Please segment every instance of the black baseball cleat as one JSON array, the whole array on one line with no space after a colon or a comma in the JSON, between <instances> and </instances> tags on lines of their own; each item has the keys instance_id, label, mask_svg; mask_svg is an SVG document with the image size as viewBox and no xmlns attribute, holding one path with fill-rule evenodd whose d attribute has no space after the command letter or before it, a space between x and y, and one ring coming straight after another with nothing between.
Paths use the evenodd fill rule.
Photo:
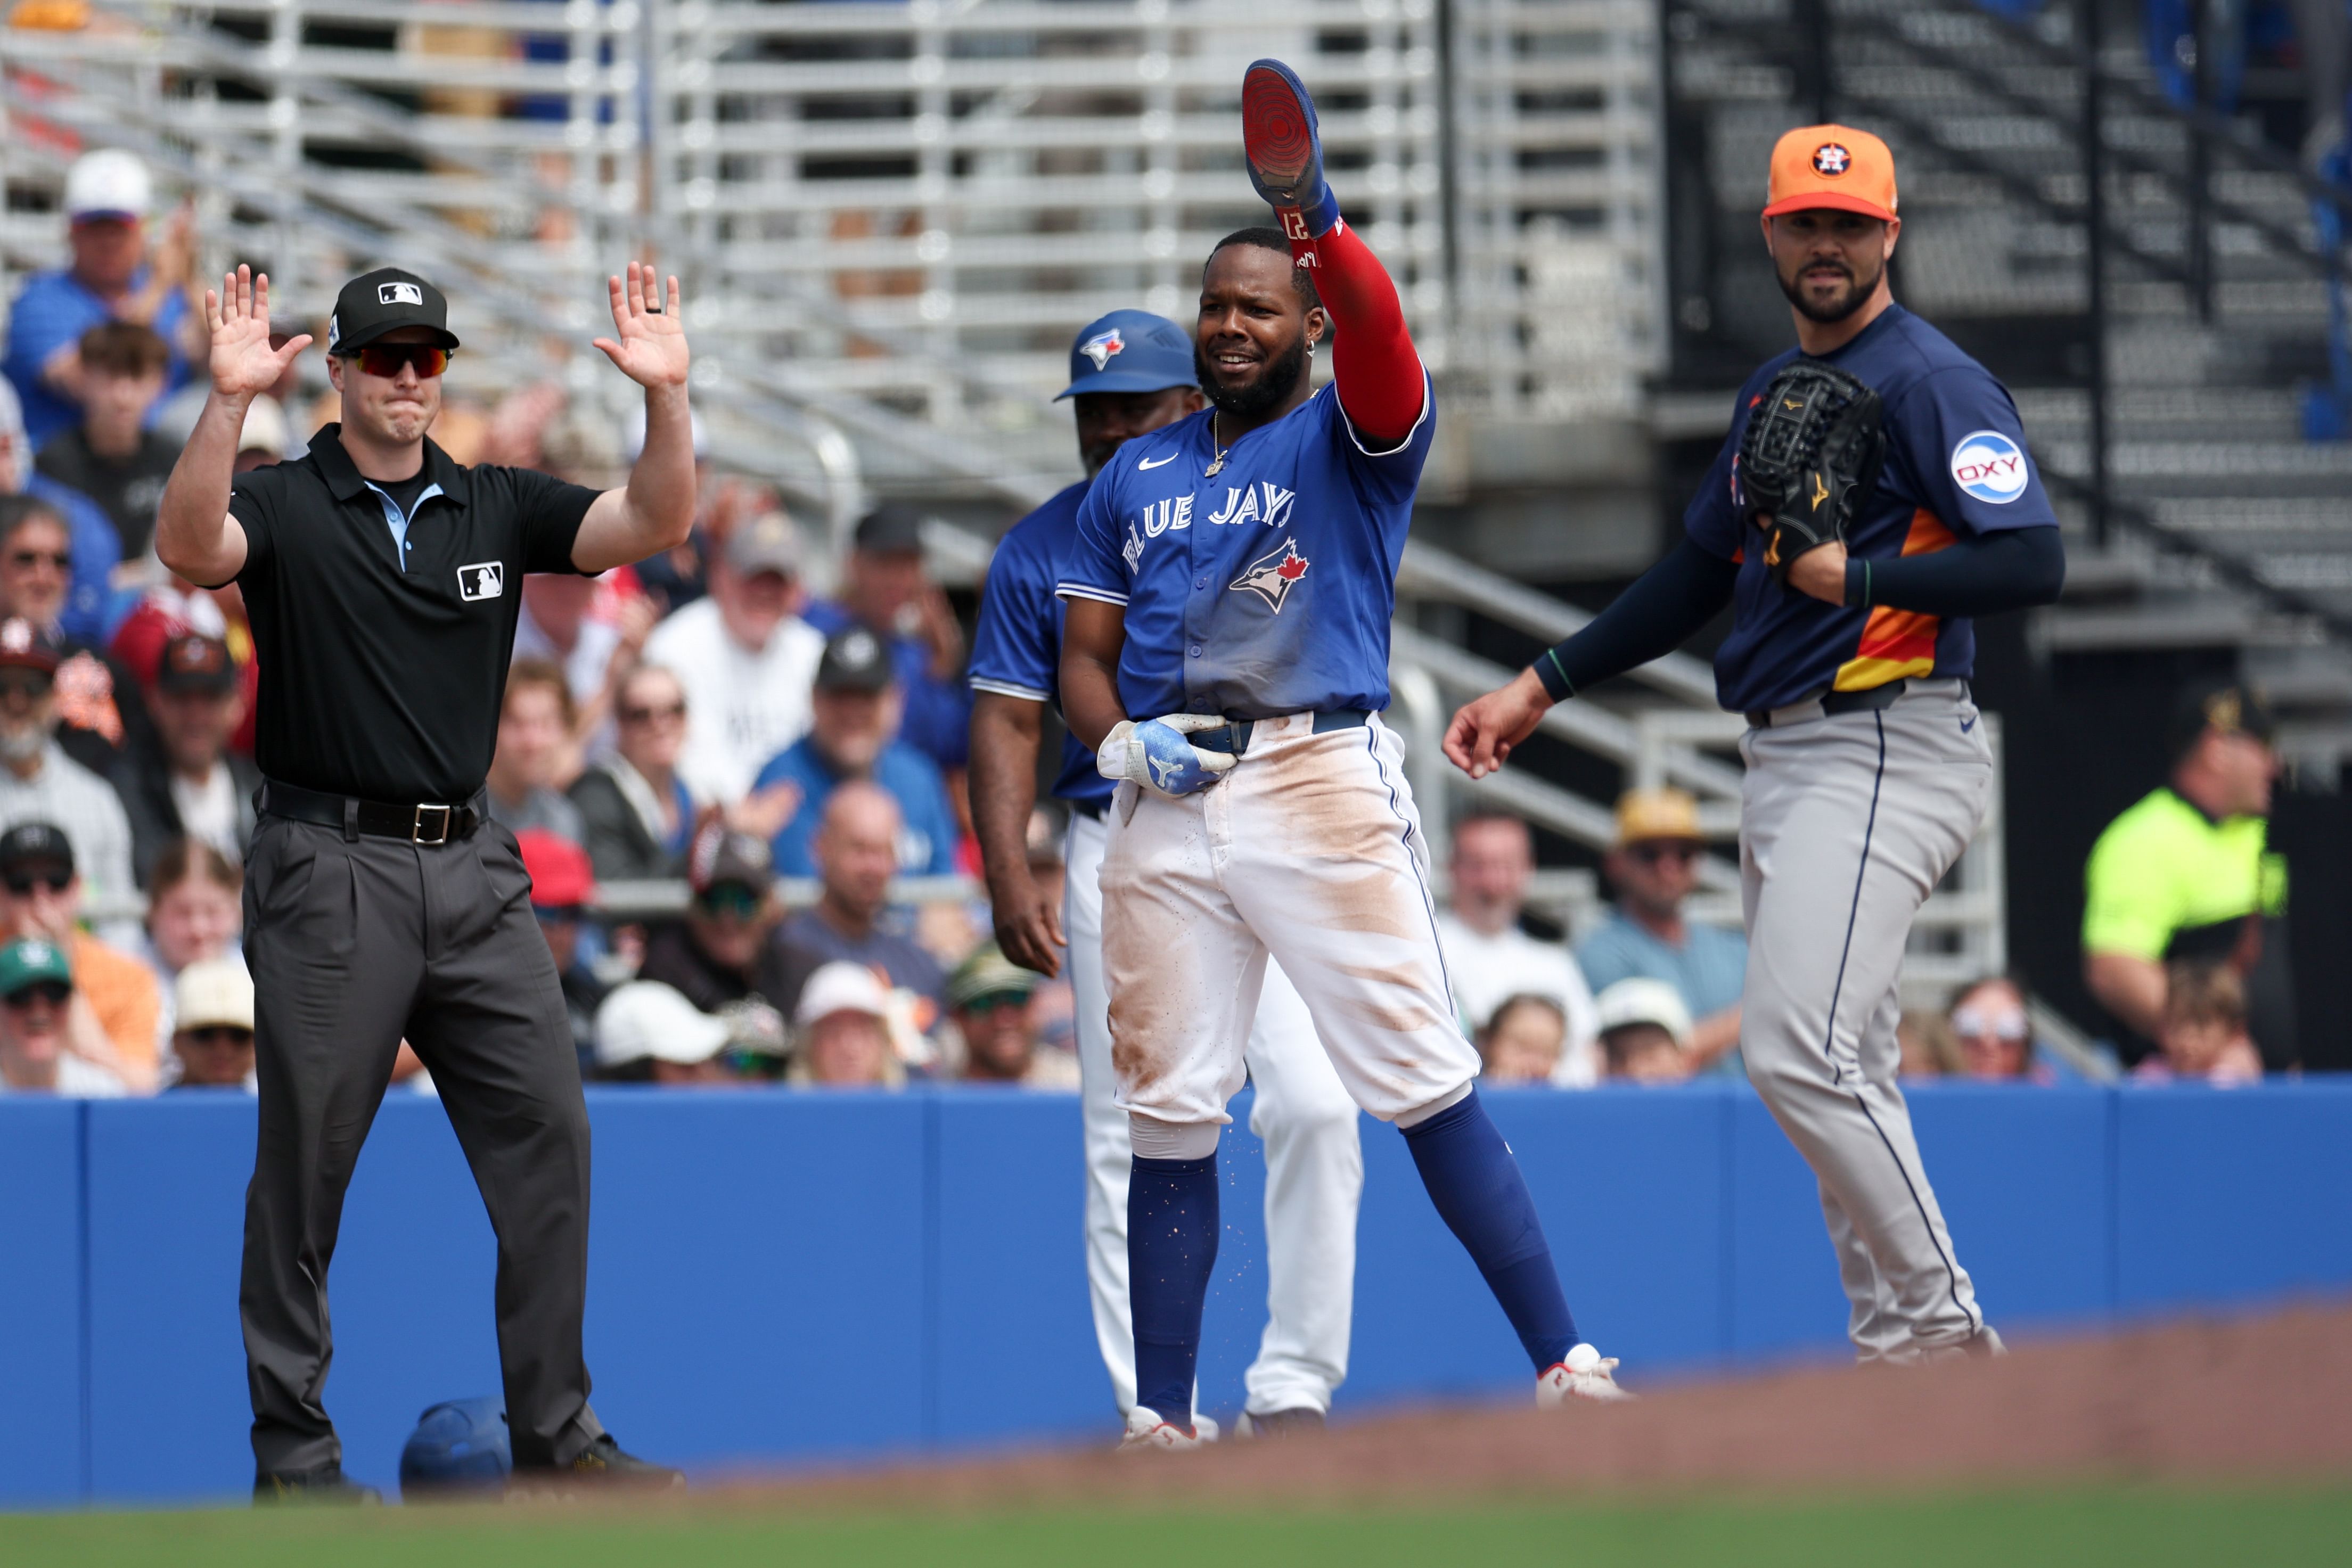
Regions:
<instances>
[{"instance_id":1,"label":"black baseball cleat","mask_svg":"<svg viewBox=\"0 0 2352 1568\"><path fill-rule=\"evenodd\" d=\"M593 1490L684 1491L688 1482L682 1470L646 1461L623 1450L609 1434L601 1434L568 1465L516 1468L508 1482L509 1495L570 1495Z\"/></svg>"},{"instance_id":2,"label":"black baseball cleat","mask_svg":"<svg viewBox=\"0 0 2352 1568\"><path fill-rule=\"evenodd\" d=\"M257 1477L254 1488L254 1506L356 1506L381 1505L383 1499L378 1490L352 1480L335 1464L303 1472L266 1472Z\"/></svg>"},{"instance_id":3,"label":"black baseball cleat","mask_svg":"<svg viewBox=\"0 0 2352 1568\"><path fill-rule=\"evenodd\" d=\"M1244 1411L1236 1428L1244 1437L1276 1439L1321 1437L1326 1431L1326 1416L1313 1407L1297 1407L1262 1414Z\"/></svg>"}]
</instances>

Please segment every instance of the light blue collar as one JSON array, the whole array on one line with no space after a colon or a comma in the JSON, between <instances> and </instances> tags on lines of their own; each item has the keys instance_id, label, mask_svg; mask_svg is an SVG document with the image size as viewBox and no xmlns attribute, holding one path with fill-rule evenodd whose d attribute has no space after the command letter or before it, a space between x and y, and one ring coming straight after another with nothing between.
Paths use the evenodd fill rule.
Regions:
<instances>
[{"instance_id":1,"label":"light blue collar","mask_svg":"<svg viewBox=\"0 0 2352 1568\"><path fill-rule=\"evenodd\" d=\"M377 495L383 507L385 521L392 533L397 556L404 572L408 570L409 528L415 512L404 514L395 499L386 491L372 481L363 480L368 489ZM426 500L446 494L441 485L435 483L428 486L418 497L415 509L420 511Z\"/></svg>"}]
</instances>

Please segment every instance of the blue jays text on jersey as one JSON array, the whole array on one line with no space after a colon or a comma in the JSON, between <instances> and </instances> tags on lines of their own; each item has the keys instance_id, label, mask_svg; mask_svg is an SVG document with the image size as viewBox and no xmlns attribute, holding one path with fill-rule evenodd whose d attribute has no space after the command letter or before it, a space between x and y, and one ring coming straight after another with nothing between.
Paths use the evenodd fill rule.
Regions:
<instances>
[{"instance_id":1,"label":"blue jays text on jersey","mask_svg":"<svg viewBox=\"0 0 2352 1568\"><path fill-rule=\"evenodd\" d=\"M1937 329L1898 305L1891 305L1848 344L1822 359L1871 385L1884 400L1887 457L1871 501L1844 541L1851 558L1885 559L1940 550L1960 535L2057 524L2033 466L2014 403L2000 382ZM1750 544L1760 538L1738 487L1737 458L1749 412L1777 373L1798 355L1793 350L1760 366L1739 392L1729 434L1685 517L1688 537L1715 556L1739 560L1734 627L1715 658L1719 702L1730 711L1775 707L1835 691L1859 691L1905 678L1966 677L1974 673L1972 622L1880 606L1869 610L1829 604L1777 583Z\"/></svg>"},{"instance_id":2,"label":"blue jays text on jersey","mask_svg":"<svg viewBox=\"0 0 2352 1568\"><path fill-rule=\"evenodd\" d=\"M1433 393L1425 378L1421 417L1402 443L1384 452L1368 452L1328 384L1290 414L1241 436L1219 461L1211 410L1128 442L1097 477L1078 510L1076 538L1060 574L1059 595L1124 605L1126 639L1118 673L1121 705L1136 719L1182 712L1252 719L1314 710L1384 708L1394 579L1434 427Z\"/></svg>"},{"instance_id":3,"label":"blue jays text on jersey","mask_svg":"<svg viewBox=\"0 0 2352 1568\"><path fill-rule=\"evenodd\" d=\"M1058 706L1058 673L1066 608L1055 593L1060 566L1076 537L1077 512L1089 486L1084 480L1059 492L1014 526L1001 539L990 565L982 599L967 678L973 690ZM1116 787L1097 769L1094 752L1065 732L1061 771L1052 792L1060 799L1098 808L1109 800Z\"/></svg>"}]
</instances>

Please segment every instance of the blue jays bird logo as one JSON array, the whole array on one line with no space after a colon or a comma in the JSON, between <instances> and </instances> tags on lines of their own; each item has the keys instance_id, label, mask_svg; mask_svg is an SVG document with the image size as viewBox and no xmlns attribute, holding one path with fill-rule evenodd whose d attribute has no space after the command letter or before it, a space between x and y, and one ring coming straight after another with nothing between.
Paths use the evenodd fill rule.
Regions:
<instances>
[{"instance_id":1,"label":"blue jays bird logo","mask_svg":"<svg viewBox=\"0 0 2352 1568\"><path fill-rule=\"evenodd\" d=\"M1098 372L1106 368L1109 360L1122 352L1125 346L1119 329L1113 327L1087 340L1080 346L1080 351L1091 361Z\"/></svg>"},{"instance_id":2,"label":"blue jays bird logo","mask_svg":"<svg viewBox=\"0 0 2352 1568\"><path fill-rule=\"evenodd\" d=\"M1297 553L1294 538L1286 538L1281 544L1249 565L1229 586L1229 591L1246 591L1260 595L1277 615L1289 591L1305 576L1310 562Z\"/></svg>"}]
</instances>

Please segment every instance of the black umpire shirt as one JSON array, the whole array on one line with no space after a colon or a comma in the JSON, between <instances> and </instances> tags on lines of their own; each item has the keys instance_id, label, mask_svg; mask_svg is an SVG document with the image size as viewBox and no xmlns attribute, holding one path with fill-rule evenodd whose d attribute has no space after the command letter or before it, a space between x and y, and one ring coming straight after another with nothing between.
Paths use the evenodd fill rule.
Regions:
<instances>
[{"instance_id":1,"label":"black umpire shirt","mask_svg":"<svg viewBox=\"0 0 2352 1568\"><path fill-rule=\"evenodd\" d=\"M229 508L247 535L247 557L238 577L256 642L260 672L256 758L266 777L310 789L394 803L465 803L481 788L492 757L525 572L572 572L572 550L582 520L598 493L529 469L459 465L427 439L423 485L407 526L404 562L386 513L387 495L358 474L331 423L316 434L305 457L236 476Z\"/></svg>"}]
</instances>

